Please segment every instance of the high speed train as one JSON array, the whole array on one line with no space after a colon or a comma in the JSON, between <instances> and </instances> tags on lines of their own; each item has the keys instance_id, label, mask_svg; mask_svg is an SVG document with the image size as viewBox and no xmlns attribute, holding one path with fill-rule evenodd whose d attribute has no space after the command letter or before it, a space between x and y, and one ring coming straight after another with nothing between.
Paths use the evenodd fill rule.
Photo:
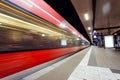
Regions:
<instances>
[{"instance_id":1,"label":"high speed train","mask_svg":"<svg viewBox=\"0 0 120 80\"><path fill-rule=\"evenodd\" d=\"M43 68L50 65L55 62L73 54L76 52L89 46L89 41L88 41L71 25L62 17L55 11L46 3L42 0L0 0L0 79L5 80L18 80L26 76ZM40 1L40 3L37 2Z\"/></svg>"}]
</instances>

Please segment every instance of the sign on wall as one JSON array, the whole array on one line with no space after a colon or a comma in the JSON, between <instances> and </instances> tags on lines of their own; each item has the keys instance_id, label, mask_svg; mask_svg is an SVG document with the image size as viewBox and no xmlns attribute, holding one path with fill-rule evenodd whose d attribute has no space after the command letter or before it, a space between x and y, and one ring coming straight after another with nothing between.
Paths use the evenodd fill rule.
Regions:
<instances>
[{"instance_id":1,"label":"sign on wall","mask_svg":"<svg viewBox=\"0 0 120 80\"><path fill-rule=\"evenodd\" d=\"M103 37L105 38L105 46L106 48L110 48L114 47L114 40L113 35L111 35Z\"/></svg>"}]
</instances>

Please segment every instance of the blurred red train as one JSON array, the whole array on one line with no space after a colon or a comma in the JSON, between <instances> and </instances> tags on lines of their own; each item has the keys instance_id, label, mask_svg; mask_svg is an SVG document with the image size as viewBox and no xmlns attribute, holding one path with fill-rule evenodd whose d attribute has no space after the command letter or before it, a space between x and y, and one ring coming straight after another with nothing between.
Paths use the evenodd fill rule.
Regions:
<instances>
[{"instance_id":1,"label":"blurred red train","mask_svg":"<svg viewBox=\"0 0 120 80\"><path fill-rule=\"evenodd\" d=\"M41 4L36 3L37 0L10 0L1 0L0 5L0 77L4 80L17 80L45 67L53 63L54 62L66 57L76 52L89 46L89 42L74 28L56 12L48 5L42 0L40 0ZM39 10L37 12L33 12L35 11L33 9ZM52 16L51 12L55 13ZM47 6L46 8L44 7Z\"/></svg>"}]
</instances>

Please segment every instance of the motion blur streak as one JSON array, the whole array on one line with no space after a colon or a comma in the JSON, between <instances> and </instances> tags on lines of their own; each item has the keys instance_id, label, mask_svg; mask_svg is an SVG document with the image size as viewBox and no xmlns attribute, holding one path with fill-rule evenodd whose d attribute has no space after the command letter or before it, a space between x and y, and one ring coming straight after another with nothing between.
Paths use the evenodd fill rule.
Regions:
<instances>
[{"instance_id":1,"label":"motion blur streak","mask_svg":"<svg viewBox=\"0 0 120 80\"><path fill-rule=\"evenodd\" d=\"M44 63L57 58L67 54L70 53L74 52L78 50L80 50L86 47L87 46L83 46L79 47L65 48L54 49L46 50L26 51L28 52L15 52L10 54L8 53L4 54L0 54L0 73L3 73L1 74L0 74L0 78L4 77L17 72L21 71L34 66Z\"/></svg>"}]
</instances>

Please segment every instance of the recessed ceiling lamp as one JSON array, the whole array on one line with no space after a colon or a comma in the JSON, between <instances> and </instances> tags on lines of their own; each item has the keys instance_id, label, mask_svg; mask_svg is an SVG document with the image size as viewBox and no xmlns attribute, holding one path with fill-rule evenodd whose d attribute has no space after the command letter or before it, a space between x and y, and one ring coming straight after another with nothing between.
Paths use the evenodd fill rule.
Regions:
<instances>
[{"instance_id":1,"label":"recessed ceiling lamp","mask_svg":"<svg viewBox=\"0 0 120 80\"><path fill-rule=\"evenodd\" d=\"M103 7L103 12L104 14L108 14L110 11L111 7L111 3L109 2L108 2L104 4Z\"/></svg>"},{"instance_id":2,"label":"recessed ceiling lamp","mask_svg":"<svg viewBox=\"0 0 120 80\"><path fill-rule=\"evenodd\" d=\"M89 16L88 13L86 13L84 14L85 20L89 20Z\"/></svg>"},{"instance_id":3,"label":"recessed ceiling lamp","mask_svg":"<svg viewBox=\"0 0 120 80\"><path fill-rule=\"evenodd\" d=\"M96 33L95 29L94 32L95 33Z\"/></svg>"},{"instance_id":4,"label":"recessed ceiling lamp","mask_svg":"<svg viewBox=\"0 0 120 80\"><path fill-rule=\"evenodd\" d=\"M91 27L88 27L88 30L91 30Z\"/></svg>"},{"instance_id":5,"label":"recessed ceiling lamp","mask_svg":"<svg viewBox=\"0 0 120 80\"><path fill-rule=\"evenodd\" d=\"M88 33L91 35L92 33L93 32Z\"/></svg>"}]
</instances>

